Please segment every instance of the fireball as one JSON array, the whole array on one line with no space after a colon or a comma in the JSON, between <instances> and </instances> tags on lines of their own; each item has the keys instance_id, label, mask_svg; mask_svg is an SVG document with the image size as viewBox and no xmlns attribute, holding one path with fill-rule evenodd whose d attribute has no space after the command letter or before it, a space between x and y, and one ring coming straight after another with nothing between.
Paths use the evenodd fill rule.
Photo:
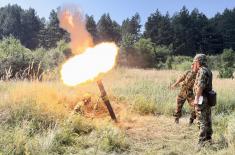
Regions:
<instances>
[{"instance_id":1,"label":"fireball","mask_svg":"<svg viewBox=\"0 0 235 155\"><path fill-rule=\"evenodd\" d=\"M105 73L112 69L114 67L116 58L118 51L118 50L117 46L113 43L101 43L92 48L88 48L81 54L75 56L70 59L62 66L61 73L61 77L63 81L66 85L73 86L95 79L98 76L103 73Z\"/></svg>"},{"instance_id":2,"label":"fireball","mask_svg":"<svg viewBox=\"0 0 235 155\"><path fill-rule=\"evenodd\" d=\"M70 35L71 40L70 45L72 52L76 55L63 64L61 71L61 78L66 85L70 86L74 86L94 79L101 74L106 72L112 69L115 64L115 60L117 55L118 47L113 43L102 43L97 45L93 48L93 40L86 28L86 24L82 12L75 6L70 6L68 7L62 7L58 14L59 19L60 23L60 27L66 30Z\"/></svg>"}]
</instances>

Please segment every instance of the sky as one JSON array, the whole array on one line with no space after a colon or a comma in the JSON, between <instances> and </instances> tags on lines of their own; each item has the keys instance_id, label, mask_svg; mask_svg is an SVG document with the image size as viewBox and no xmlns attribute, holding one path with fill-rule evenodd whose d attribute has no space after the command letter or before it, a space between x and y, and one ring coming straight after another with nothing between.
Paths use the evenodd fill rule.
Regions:
<instances>
[{"instance_id":1,"label":"sky","mask_svg":"<svg viewBox=\"0 0 235 155\"><path fill-rule=\"evenodd\" d=\"M93 15L96 21L98 21L101 15L105 13L109 13L112 19L117 21L120 25L125 18L131 17L137 12L140 14L142 26L146 22L148 17L158 9L159 9L162 14L164 14L168 11L171 15L180 10L184 5L190 11L194 9L194 8L198 8L200 12L203 12L209 18L214 16L218 12L222 12L226 8L230 9L235 8L235 0L0 0L0 8L8 4L19 4L22 8L27 9L30 7L35 9L39 17L45 17L47 20L52 9L56 9L56 8L65 4L75 4L79 6L83 10L84 14Z\"/></svg>"}]
</instances>

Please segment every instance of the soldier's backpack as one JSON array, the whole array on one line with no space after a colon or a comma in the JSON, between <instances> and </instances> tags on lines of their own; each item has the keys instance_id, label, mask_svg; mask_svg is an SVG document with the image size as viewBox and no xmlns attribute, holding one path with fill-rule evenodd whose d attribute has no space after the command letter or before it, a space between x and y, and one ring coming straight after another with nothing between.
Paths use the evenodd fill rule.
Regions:
<instances>
[{"instance_id":1,"label":"soldier's backpack","mask_svg":"<svg viewBox=\"0 0 235 155\"><path fill-rule=\"evenodd\" d=\"M208 102L209 106L215 106L217 101L216 102L216 97L217 95L215 91L213 90L212 89L212 75L213 77L211 70L210 72L207 68L203 68L207 70L208 75L207 76L209 77L208 84L208 90L204 91L206 92L207 99L208 97Z\"/></svg>"},{"instance_id":2,"label":"soldier's backpack","mask_svg":"<svg viewBox=\"0 0 235 155\"><path fill-rule=\"evenodd\" d=\"M216 104L216 95L217 95L215 91L213 90L212 90L207 93L208 103L210 106L215 106Z\"/></svg>"}]
</instances>

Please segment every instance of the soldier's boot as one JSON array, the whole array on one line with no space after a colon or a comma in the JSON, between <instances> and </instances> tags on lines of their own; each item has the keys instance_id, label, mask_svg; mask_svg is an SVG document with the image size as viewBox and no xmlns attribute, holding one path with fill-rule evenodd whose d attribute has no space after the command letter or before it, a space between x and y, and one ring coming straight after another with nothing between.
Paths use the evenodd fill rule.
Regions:
<instances>
[{"instance_id":1,"label":"soldier's boot","mask_svg":"<svg viewBox=\"0 0 235 155\"><path fill-rule=\"evenodd\" d=\"M191 118L189 120L189 126L191 126L193 124L194 120L195 119Z\"/></svg>"},{"instance_id":2,"label":"soldier's boot","mask_svg":"<svg viewBox=\"0 0 235 155\"><path fill-rule=\"evenodd\" d=\"M211 136L207 136L206 138L206 142L210 145L214 144L212 143L212 139Z\"/></svg>"},{"instance_id":3,"label":"soldier's boot","mask_svg":"<svg viewBox=\"0 0 235 155\"><path fill-rule=\"evenodd\" d=\"M175 119L175 123L178 124L179 124L179 118L177 116Z\"/></svg>"},{"instance_id":4,"label":"soldier's boot","mask_svg":"<svg viewBox=\"0 0 235 155\"><path fill-rule=\"evenodd\" d=\"M197 147L197 151L200 151L202 148L206 147L210 147L208 146L212 145L212 140L210 139L211 140L200 141L198 142Z\"/></svg>"},{"instance_id":5,"label":"soldier's boot","mask_svg":"<svg viewBox=\"0 0 235 155\"><path fill-rule=\"evenodd\" d=\"M201 150L204 146L205 145L201 142L199 142L196 146L196 152L202 151Z\"/></svg>"}]
</instances>

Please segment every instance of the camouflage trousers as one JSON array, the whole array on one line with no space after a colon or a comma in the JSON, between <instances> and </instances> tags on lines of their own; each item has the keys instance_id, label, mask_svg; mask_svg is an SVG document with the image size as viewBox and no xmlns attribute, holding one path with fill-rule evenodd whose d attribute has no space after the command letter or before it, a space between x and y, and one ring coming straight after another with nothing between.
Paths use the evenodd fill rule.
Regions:
<instances>
[{"instance_id":1,"label":"camouflage trousers","mask_svg":"<svg viewBox=\"0 0 235 155\"><path fill-rule=\"evenodd\" d=\"M202 143L206 141L211 140L213 132L212 127L211 112L211 108L208 104L207 99L208 98L204 97L203 102L201 105L196 105L195 107L197 118L197 122L200 130L199 137L199 143Z\"/></svg>"},{"instance_id":2,"label":"camouflage trousers","mask_svg":"<svg viewBox=\"0 0 235 155\"><path fill-rule=\"evenodd\" d=\"M196 119L196 114L195 109L193 105L194 98L193 91L187 91L181 90L176 99L176 109L174 115L176 118L180 118L182 115L182 109L185 102L187 99L187 101L189 104L191 108L191 114L190 119Z\"/></svg>"}]
</instances>

